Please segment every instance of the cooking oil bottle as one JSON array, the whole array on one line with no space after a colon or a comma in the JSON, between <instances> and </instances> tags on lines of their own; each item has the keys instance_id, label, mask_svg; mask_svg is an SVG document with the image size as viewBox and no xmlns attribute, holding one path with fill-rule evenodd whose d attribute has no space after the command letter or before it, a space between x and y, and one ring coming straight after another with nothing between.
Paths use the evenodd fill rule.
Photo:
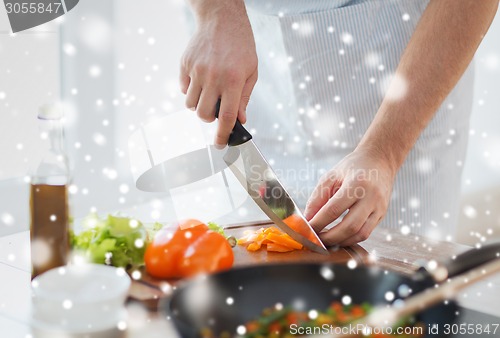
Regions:
<instances>
[{"instance_id":1,"label":"cooking oil bottle","mask_svg":"<svg viewBox=\"0 0 500 338\"><path fill-rule=\"evenodd\" d=\"M64 137L62 121L63 115L62 108L56 104L48 104L40 107L38 117L41 139L48 139L50 145L48 150L43 155L41 161L32 175L31 180L30 202L31 220L30 228L31 242L32 278L50 269L61 266L66 265L69 254L69 227L68 194L67 188L70 180L68 161L64 149Z\"/></svg>"}]
</instances>

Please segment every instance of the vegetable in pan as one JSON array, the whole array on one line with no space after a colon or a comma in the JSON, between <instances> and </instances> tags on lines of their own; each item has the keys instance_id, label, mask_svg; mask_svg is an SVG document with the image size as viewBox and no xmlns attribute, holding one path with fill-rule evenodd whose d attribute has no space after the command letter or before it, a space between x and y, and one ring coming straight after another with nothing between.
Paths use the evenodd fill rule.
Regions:
<instances>
[{"instance_id":1,"label":"vegetable in pan","mask_svg":"<svg viewBox=\"0 0 500 338\"><path fill-rule=\"evenodd\" d=\"M233 335L228 332L224 332L217 337L210 329L204 329L201 333L201 337L206 338L228 338L232 337L255 338L290 338L311 335L323 334L325 337L336 332L335 328L346 326L360 319L368 314L373 310L373 306L367 302L360 305L344 305L339 302L333 302L328 309L323 312L314 310L307 312L293 310L291 307L284 307L278 304L275 308L269 308L264 310L260 317L247 323L243 326L238 328L237 335ZM392 334L378 332L367 335L360 335L367 338L420 338L424 336L424 328L422 323L412 323L410 319L405 319L396 324L392 329Z\"/></svg>"}]
</instances>

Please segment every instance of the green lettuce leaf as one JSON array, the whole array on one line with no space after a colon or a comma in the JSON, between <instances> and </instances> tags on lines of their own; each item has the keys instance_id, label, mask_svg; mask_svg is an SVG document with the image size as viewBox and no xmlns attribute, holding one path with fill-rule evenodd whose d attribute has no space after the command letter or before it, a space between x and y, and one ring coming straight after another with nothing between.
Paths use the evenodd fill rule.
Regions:
<instances>
[{"instance_id":1,"label":"green lettuce leaf","mask_svg":"<svg viewBox=\"0 0 500 338\"><path fill-rule=\"evenodd\" d=\"M117 267L130 268L135 268L144 265L144 254L147 243L147 233L142 223L132 218L115 216L109 215L105 218L101 218L96 214L91 214L82 221L83 230L77 234L72 231L70 240L73 250L81 254L92 263L112 265Z\"/></svg>"}]
</instances>

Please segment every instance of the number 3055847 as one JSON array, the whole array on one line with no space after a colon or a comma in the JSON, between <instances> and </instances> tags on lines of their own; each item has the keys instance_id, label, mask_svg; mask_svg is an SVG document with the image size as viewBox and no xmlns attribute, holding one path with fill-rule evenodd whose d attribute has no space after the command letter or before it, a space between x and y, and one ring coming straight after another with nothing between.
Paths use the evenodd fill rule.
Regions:
<instances>
[{"instance_id":1,"label":"number 3055847","mask_svg":"<svg viewBox=\"0 0 500 338\"><path fill-rule=\"evenodd\" d=\"M30 14L41 13L58 13L63 10L61 3L21 3L17 2L11 3L5 3L6 9L8 14L14 13L17 14L21 13L25 14L32 13Z\"/></svg>"},{"instance_id":2,"label":"number 3055847","mask_svg":"<svg viewBox=\"0 0 500 338\"><path fill-rule=\"evenodd\" d=\"M472 336L481 334L486 335L490 335L497 336L497 331L499 328L500 324L497 323L493 324L479 324L463 323L459 324L455 323L456 324L444 324L444 335L455 334L453 335L459 334L463 335L467 334Z\"/></svg>"}]
</instances>

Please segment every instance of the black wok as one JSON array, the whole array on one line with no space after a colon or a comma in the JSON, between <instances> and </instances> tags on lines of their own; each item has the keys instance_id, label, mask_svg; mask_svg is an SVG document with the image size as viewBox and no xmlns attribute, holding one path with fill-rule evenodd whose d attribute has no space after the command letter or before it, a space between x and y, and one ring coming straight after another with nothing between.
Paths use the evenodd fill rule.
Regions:
<instances>
[{"instance_id":1,"label":"black wok","mask_svg":"<svg viewBox=\"0 0 500 338\"><path fill-rule=\"evenodd\" d=\"M366 302L376 305L391 303L386 298L388 291L395 295L394 301L405 297L404 291L410 289L413 295L440 282L436 280L430 272L422 269L410 276L383 270L377 267L361 266L354 269L338 264L314 264L294 264L264 265L233 269L225 272L192 280L179 287L163 306L183 338L200 337L200 329L210 327L216 335L223 331L235 333L237 327L259 316L263 309L271 307L278 303L285 305L303 306L303 310L317 309L324 310L334 301L339 301L348 294L354 304ZM453 277L494 259L498 259L500 250L500 242L478 249L473 249L443 263L448 277ZM416 314L416 319L427 327L437 323L442 328L444 324L451 324L457 320L457 306L454 301L441 303ZM435 335L426 335L426 337L440 337Z\"/></svg>"}]
</instances>

